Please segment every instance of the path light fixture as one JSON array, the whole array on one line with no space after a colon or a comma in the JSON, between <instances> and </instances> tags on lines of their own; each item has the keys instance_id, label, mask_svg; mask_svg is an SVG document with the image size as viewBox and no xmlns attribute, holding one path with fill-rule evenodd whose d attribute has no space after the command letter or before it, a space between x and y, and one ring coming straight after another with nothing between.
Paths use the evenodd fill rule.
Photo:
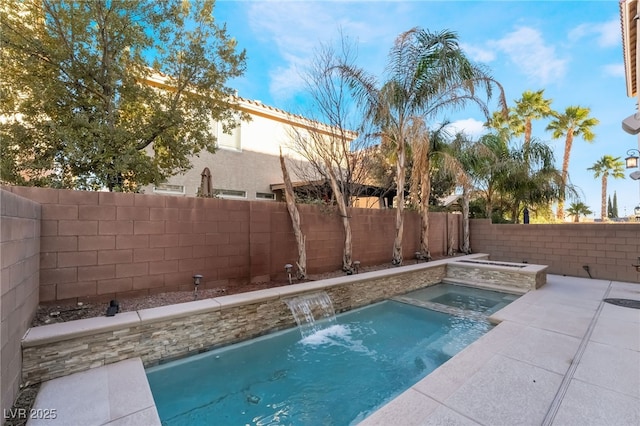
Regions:
<instances>
[{"instance_id":1,"label":"path light fixture","mask_svg":"<svg viewBox=\"0 0 640 426\"><path fill-rule=\"evenodd\" d=\"M360 261L353 261L353 266L356 274L360 273L359 272L359 268L361 263Z\"/></svg>"},{"instance_id":2,"label":"path light fixture","mask_svg":"<svg viewBox=\"0 0 640 426\"><path fill-rule=\"evenodd\" d=\"M420 251L416 251L415 253L416 263L418 263L422 260L424 260L426 262L428 259L428 257Z\"/></svg>"},{"instance_id":3,"label":"path light fixture","mask_svg":"<svg viewBox=\"0 0 640 426\"><path fill-rule=\"evenodd\" d=\"M193 274L194 292L194 299L198 298L197 297L197 291L203 277L203 275L197 274L195 274L194 276Z\"/></svg>"},{"instance_id":4,"label":"path light fixture","mask_svg":"<svg viewBox=\"0 0 640 426\"><path fill-rule=\"evenodd\" d=\"M640 255L638 258L637 264L632 264L632 266L637 270L635 271L640 272Z\"/></svg>"},{"instance_id":5,"label":"path light fixture","mask_svg":"<svg viewBox=\"0 0 640 426\"><path fill-rule=\"evenodd\" d=\"M639 150L635 149L631 149L627 151L627 157L625 158L626 168L628 169L632 168L636 168L638 167L638 163L640 152ZM634 153L638 154L639 155L634 155Z\"/></svg>"},{"instance_id":6,"label":"path light fixture","mask_svg":"<svg viewBox=\"0 0 640 426\"><path fill-rule=\"evenodd\" d=\"M107 309L106 314L107 317L115 316L119 311L119 304L117 300L111 300Z\"/></svg>"},{"instance_id":7,"label":"path light fixture","mask_svg":"<svg viewBox=\"0 0 640 426\"><path fill-rule=\"evenodd\" d=\"M293 265L288 263L284 265L285 270L288 275L289 284L292 284L292 280L291 276L292 270Z\"/></svg>"}]
</instances>

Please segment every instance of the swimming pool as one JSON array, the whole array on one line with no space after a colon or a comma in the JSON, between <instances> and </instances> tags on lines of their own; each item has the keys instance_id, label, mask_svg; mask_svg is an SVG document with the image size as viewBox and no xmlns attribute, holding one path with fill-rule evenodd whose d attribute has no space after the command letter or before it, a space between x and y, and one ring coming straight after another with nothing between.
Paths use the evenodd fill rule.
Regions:
<instances>
[{"instance_id":1,"label":"swimming pool","mask_svg":"<svg viewBox=\"0 0 640 426\"><path fill-rule=\"evenodd\" d=\"M421 379L490 329L491 325L486 321L449 315L393 301L386 301L339 315L332 325L304 338L296 328L147 369L147 375L161 420L165 425L207 425L211 424L242 425L248 424L343 425L358 422Z\"/></svg>"}]
</instances>

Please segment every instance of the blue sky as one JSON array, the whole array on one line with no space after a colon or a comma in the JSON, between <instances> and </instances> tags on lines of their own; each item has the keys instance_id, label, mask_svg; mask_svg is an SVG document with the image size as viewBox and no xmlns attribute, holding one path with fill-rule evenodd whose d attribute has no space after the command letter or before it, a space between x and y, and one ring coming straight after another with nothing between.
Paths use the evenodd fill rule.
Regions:
<instances>
[{"instance_id":1,"label":"blue sky","mask_svg":"<svg viewBox=\"0 0 640 426\"><path fill-rule=\"evenodd\" d=\"M618 0L593 1L363 1L217 1L215 13L218 22L225 22L229 32L248 53L247 70L244 76L231 82L242 97L261 101L268 105L298 113L302 111L300 100L305 93L301 75L321 43L331 44L339 40L339 31L357 42L359 66L380 77L395 36L415 26L434 31L447 29L457 32L462 46L470 58L487 66L494 77L503 85L510 106L527 90L535 91L543 89L546 97L553 100L552 108L559 111L574 105L588 107L600 123L595 129L596 139L592 144L579 139L574 141L569 170L571 180L582 190L584 202L590 206L596 217L600 216L600 184L587 169L605 154L624 158L628 149L638 148L637 138L622 131L620 121L635 112L636 100L626 96ZM632 213L633 207L640 204L640 182L627 179L609 179L608 193L617 192L620 215ZM442 116L470 134L479 136L484 119L476 108ZM546 130L547 121L533 123L533 135L553 147L560 168L565 140L553 140Z\"/></svg>"}]
</instances>

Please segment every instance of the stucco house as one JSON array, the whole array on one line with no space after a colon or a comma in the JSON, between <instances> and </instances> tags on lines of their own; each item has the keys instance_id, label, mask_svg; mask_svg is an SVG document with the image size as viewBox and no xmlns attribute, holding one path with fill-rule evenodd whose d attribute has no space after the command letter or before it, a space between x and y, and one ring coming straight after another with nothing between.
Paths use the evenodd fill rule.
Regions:
<instances>
[{"instance_id":1,"label":"stucco house","mask_svg":"<svg viewBox=\"0 0 640 426\"><path fill-rule=\"evenodd\" d=\"M280 148L287 159L292 180L297 183L308 182L313 173L308 162L293 149L293 137L314 132L329 135L335 130L324 124L268 106L260 102L236 97L238 110L250 116L250 120L241 122L230 134L224 133L220 123L212 122L213 132L217 139L217 150L214 154L204 151L192 158L192 168L184 173L173 176L164 183L155 186L151 185L141 188L146 193L152 193L188 196L197 196L203 180L210 177L211 187L216 197L251 200L276 200L283 181L279 158ZM352 140L356 139L357 133L348 131L347 135Z\"/></svg>"},{"instance_id":2,"label":"stucco house","mask_svg":"<svg viewBox=\"0 0 640 426\"><path fill-rule=\"evenodd\" d=\"M638 28L640 24L640 5L638 0L620 0L620 12L625 75L626 85L626 92L628 97L635 97L640 103L640 92L638 89L638 82L640 78L640 68L638 65L640 58L638 55L639 42L638 37ZM632 135L637 135L638 149L640 149L640 114L636 111L622 121L622 126L625 131ZM634 155L633 152L628 155ZM637 167L637 158L635 165Z\"/></svg>"}]
</instances>

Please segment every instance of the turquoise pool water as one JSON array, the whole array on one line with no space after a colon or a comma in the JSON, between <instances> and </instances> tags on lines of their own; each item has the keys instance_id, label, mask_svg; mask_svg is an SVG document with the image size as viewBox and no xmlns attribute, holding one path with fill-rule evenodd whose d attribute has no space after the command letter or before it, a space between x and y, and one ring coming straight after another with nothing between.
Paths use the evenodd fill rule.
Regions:
<instances>
[{"instance_id":1,"label":"turquoise pool water","mask_svg":"<svg viewBox=\"0 0 640 426\"><path fill-rule=\"evenodd\" d=\"M296 328L148 369L147 374L160 417L164 425L346 425L358 422L421 379L490 329L491 325L486 321L445 314L394 301L387 301L339 315L328 327L303 338Z\"/></svg>"},{"instance_id":2,"label":"turquoise pool water","mask_svg":"<svg viewBox=\"0 0 640 426\"><path fill-rule=\"evenodd\" d=\"M398 298L409 303L413 303L428 308L439 310L437 306L432 306L429 304L438 304L482 314L487 316L492 314L503 308L518 298L518 295L465 286L453 284L447 284L443 283L410 292Z\"/></svg>"}]
</instances>

